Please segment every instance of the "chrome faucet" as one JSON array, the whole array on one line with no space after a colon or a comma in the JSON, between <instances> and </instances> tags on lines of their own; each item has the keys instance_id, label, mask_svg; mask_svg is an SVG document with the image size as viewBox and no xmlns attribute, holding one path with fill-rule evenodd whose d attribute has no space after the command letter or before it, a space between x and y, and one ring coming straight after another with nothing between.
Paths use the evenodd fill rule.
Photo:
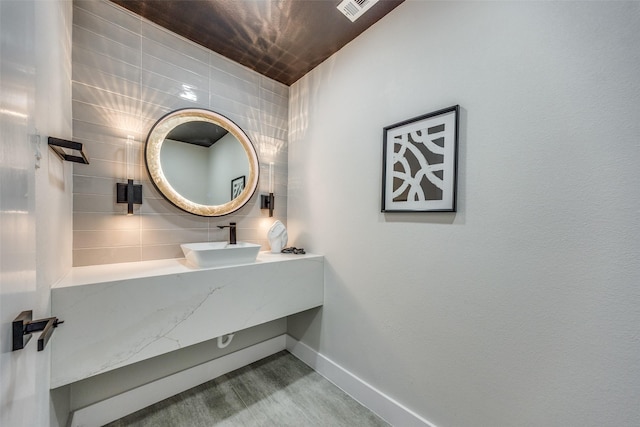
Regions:
<instances>
[{"instance_id":1,"label":"chrome faucet","mask_svg":"<svg viewBox=\"0 0 640 427\"><path fill-rule=\"evenodd\" d=\"M231 221L229 225L222 226L218 226L219 229L229 228L229 244L235 244L237 243L236 234L236 223Z\"/></svg>"}]
</instances>

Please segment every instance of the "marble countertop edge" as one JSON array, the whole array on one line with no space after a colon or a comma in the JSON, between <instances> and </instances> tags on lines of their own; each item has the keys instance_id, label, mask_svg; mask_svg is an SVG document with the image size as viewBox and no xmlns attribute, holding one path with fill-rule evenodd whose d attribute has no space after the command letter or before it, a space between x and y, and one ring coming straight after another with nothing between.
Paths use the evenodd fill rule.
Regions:
<instances>
[{"instance_id":1,"label":"marble countertop edge","mask_svg":"<svg viewBox=\"0 0 640 427\"><path fill-rule=\"evenodd\" d=\"M53 285L52 289L58 289L100 283L169 275L211 270L215 270L257 265L265 263L285 262L289 261L321 259L323 255L313 254L273 254L267 251L259 252L255 263L230 265L221 267L199 268L190 265L185 258L178 258L99 265L72 267L69 272Z\"/></svg>"}]
</instances>

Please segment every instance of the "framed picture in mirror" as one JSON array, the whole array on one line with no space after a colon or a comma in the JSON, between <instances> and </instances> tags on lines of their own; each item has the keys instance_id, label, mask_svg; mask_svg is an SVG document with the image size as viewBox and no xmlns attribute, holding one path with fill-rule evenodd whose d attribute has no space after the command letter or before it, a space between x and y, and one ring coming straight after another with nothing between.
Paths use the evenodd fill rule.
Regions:
<instances>
[{"instance_id":1,"label":"framed picture in mirror","mask_svg":"<svg viewBox=\"0 0 640 427\"><path fill-rule=\"evenodd\" d=\"M235 199L237 197L241 194L245 187L245 185L246 179L244 175L239 177L232 180L231 183L231 200Z\"/></svg>"}]
</instances>

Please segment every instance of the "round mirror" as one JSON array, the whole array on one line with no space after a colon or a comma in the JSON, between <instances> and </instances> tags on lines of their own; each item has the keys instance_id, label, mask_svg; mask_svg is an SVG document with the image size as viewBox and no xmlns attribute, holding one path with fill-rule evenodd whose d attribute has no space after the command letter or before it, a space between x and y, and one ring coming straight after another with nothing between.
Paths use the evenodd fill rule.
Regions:
<instances>
[{"instance_id":1,"label":"round mirror","mask_svg":"<svg viewBox=\"0 0 640 427\"><path fill-rule=\"evenodd\" d=\"M152 127L147 138L145 152L145 161L153 183L166 199L184 211L203 216L220 216L229 214L239 209L247 203L257 188L259 169L258 157L254 147L246 134L231 120L217 113L202 109L182 109L171 112L163 117Z\"/></svg>"}]
</instances>

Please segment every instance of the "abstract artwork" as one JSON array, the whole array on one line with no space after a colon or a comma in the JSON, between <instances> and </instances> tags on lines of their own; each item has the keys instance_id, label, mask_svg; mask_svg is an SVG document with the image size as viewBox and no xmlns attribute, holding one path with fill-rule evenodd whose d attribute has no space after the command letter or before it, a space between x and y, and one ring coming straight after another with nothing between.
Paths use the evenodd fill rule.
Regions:
<instances>
[{"instance_id":1,"label":"abstract artwork","mask_svg":"<svg viewBox=\"0 0 640 427\"><path fill-rule=\"evenodd\" d=\"M383 139L383 159L382 212L456 212L456 189L459 106L457 105L385 127Z\"/></svg>"},{"instance_id":2,"label":"abstract artwork","mask_svg":"<svg viewBox=\"0 0 640 427\"><path fill-rule=\"evenodd\" d=\"M237 178L236 178L231 181L231 200L233 200L241 194L245 187L246 180L245 176L241 176Z\"/></svg>"}]
</instances>

